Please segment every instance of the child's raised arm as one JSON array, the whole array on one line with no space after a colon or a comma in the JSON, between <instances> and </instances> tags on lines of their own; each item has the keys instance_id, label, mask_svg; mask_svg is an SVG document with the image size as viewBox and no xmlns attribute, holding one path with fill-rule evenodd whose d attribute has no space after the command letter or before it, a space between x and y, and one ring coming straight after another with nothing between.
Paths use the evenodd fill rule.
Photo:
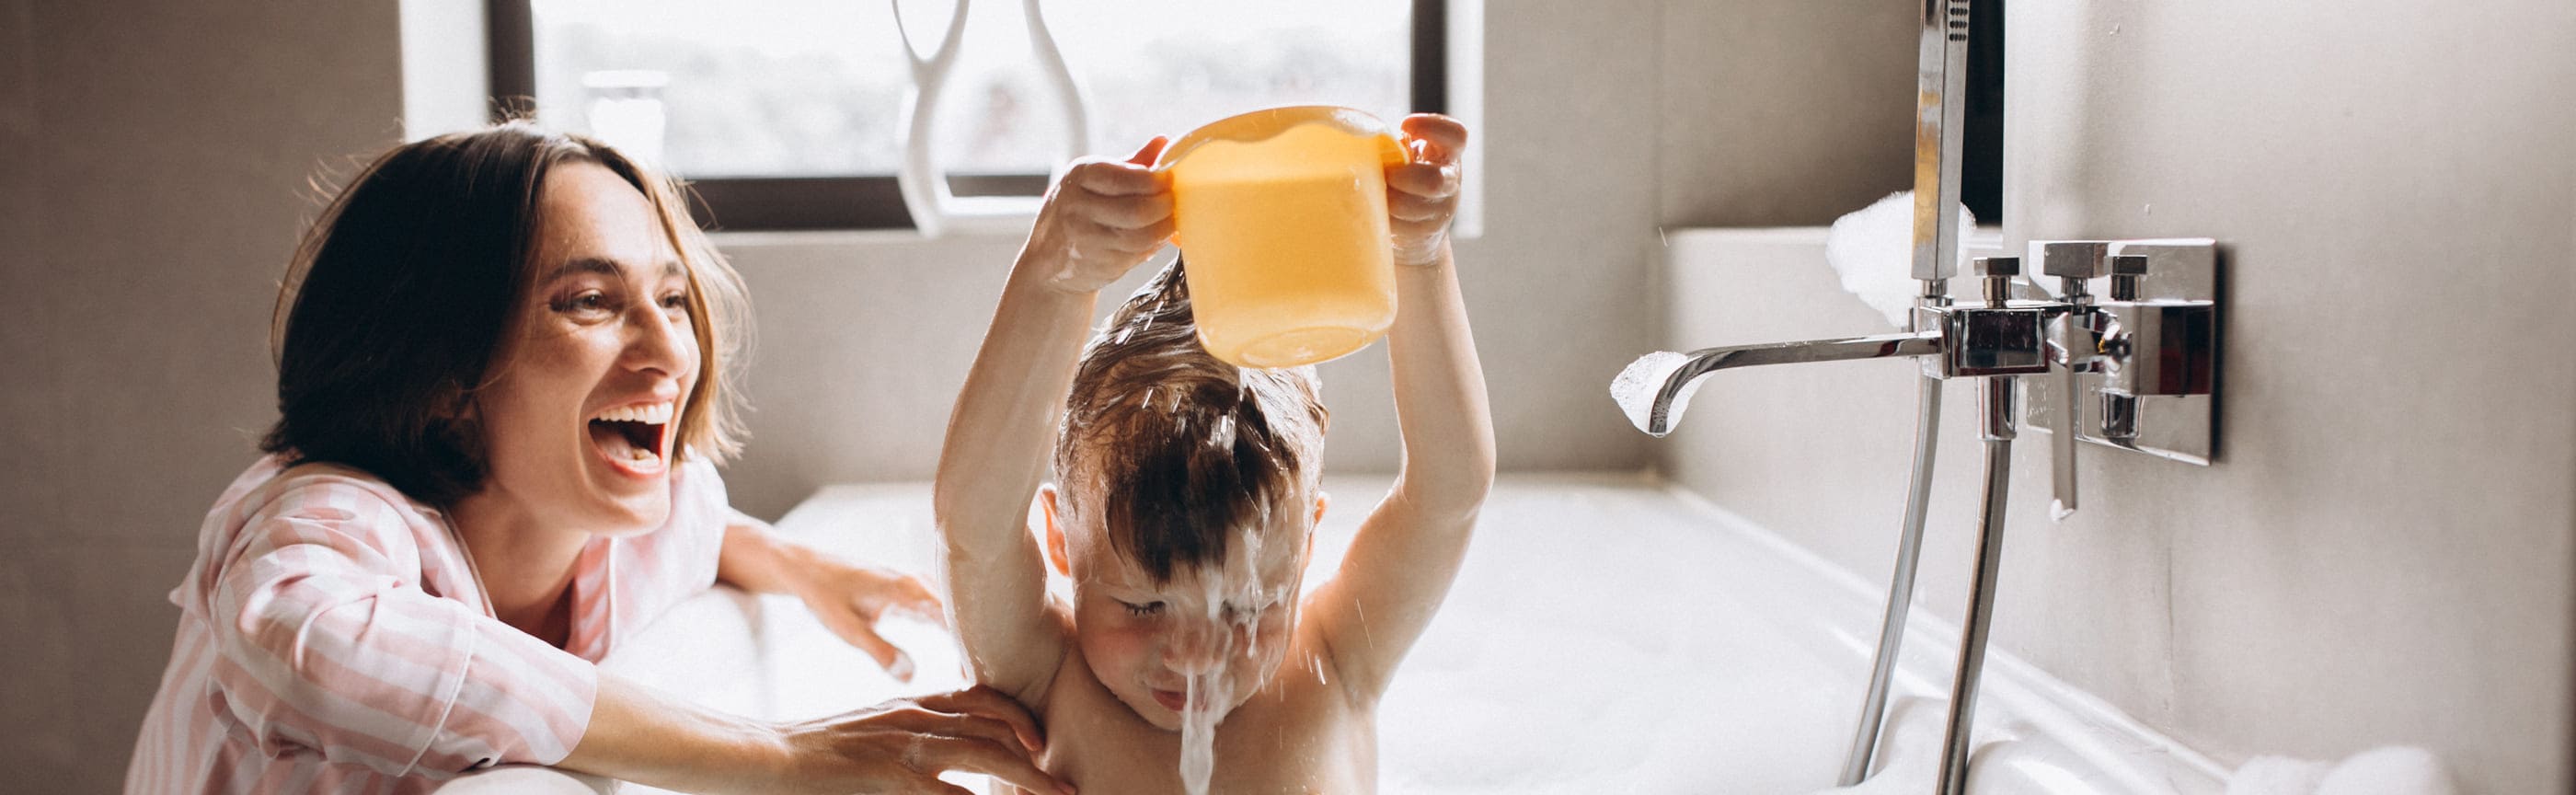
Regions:
<instances>
[{"instance_id":1,"label":"child's raised arm","mask_svg":"<svg viewBox=\"0 0 2576 795\"><path fill-rule=\"evenodd\" d=\"M1414 115L1402 123L1415 162L1387 169L1399 309L1389 336L1389 354L1403 450L1401 474L1393 490L1364 521L1335 578L1314 595L1308 610L1329 647L1345 691L1373 703L1441 603L1458 569L1494 474L1494 443L1484 383L1459 289L1446 230L1456 210L1460 179L1458 157L1467 137L1463 126L1443 116Z\"/></svg>"},{"instance_id":2,"label":"child's raised arm","mask_svg":"<svg viewBox=\"0 0 2576 795\"><path fill-rule=\"evenodd\" d=\"M1157 137L1126 162L1090 161L1075 165L1051 191L1006 284L999 306L950 418L936 477L934 509L945 543L951 615L978 680L1035 705L1065 654L1065 621L1047 605L1043 557L1025 522L1031 499L1044 474L1068 387L1089 327L1097 292L1157 251L1172 232L1170 192L1148 168L1166 142Z\"/></svg>"}]
</instances>

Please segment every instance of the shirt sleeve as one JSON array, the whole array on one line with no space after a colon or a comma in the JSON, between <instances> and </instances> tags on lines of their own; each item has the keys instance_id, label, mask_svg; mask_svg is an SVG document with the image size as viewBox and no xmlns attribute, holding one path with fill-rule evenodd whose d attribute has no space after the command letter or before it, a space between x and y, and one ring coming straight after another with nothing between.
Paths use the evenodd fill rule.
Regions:
<instances>
[{"instance_id":1,"label":"shirt sleeve","mask_svg":"<svg viewBox=\"0 0 2576 795\"><path fill-rule=\"evenodd\" d=\"M318 750L329 761L362 765L392 776L443 776L503 763L554 764L569 754L585 730L599 685L596 667L454 599L435 597L416 586L421 571L412 515L367 488L325 484L289 489L249 518L211 594L211 630L219 653L212 672L221 714L230 716L271 756L295 746Z\"/></svg>"}]
</instances>

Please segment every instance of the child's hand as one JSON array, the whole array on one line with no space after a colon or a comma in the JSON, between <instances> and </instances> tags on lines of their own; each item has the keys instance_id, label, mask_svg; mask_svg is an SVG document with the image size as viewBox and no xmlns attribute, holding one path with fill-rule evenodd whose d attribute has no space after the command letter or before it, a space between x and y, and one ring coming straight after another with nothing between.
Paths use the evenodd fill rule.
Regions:
<instances>
[{"instance_id":1,"label":"child's hand","mask_svg":"<svg viewBox=\"0 0 2576 795\"><path fill-rule=\"evenodd\" d=\"M895 678L908 683L915 669L909 656L876 633L876 622L891 613L908 612L937 623L946 623L940 600L920 579L889 570L852 565L818 555L800 578L794 592L829 630L871 656Z\"/></svg>"},{"instance_id":2,"label":"child's hand","mask_svg":"<svg viewBox=\"0 0 2576 795\"><path fill-rule=\"evenodd\" d=\"M1119 278L1156 252L1173 233L1173 199L1167 183L1150 168L1168 141L1159 135L1124 162L1092 158L1075 164L1051 190L1036 220L1025 256L1052 257L1053 272L1047 274L1047 284L1068 292L1087 293L1096 291Z\"/></svg>"},{"instance_id":3,"label":"child's hand","mask_svg":"<svg viewBox=\"0 0 2576 795\"><path fill-rule=\"evenodd\" d=\"M1402 120L1403 142L1412 155L1411 162L1387 167L1388 204L1395 263L1401 267L1428 267L1436 264L1447 241L1447 232L1456 212L1461 178L1458 157L1466 142L1467 131L1458 121L1438 114L1414 114Z\"/></svg>"}]
</instances>

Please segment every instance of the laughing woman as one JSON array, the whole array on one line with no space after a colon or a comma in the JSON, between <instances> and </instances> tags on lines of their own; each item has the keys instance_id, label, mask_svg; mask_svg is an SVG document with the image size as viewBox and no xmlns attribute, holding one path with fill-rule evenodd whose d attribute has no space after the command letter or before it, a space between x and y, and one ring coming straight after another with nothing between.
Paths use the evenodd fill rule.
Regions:
<instances>
[{"instance_id":1,"label":"laughing woman","mask_svg":"<svg viewBox=\"0 0 2576 795\"><path fill-rule=\"evenodd\" d=\"M664 179L597 142L516 123L404 145L376 160L331 204L301 247L280 303L279 419L261 444L268 454L227 488L201 525L198 561L170 598L183 609L173 654L130 763L127 792L424 792L461 773L506 762L547 765L692 792L955 792L934 777L947 769L990 774L1035 791L1061 790L1028 762L1039 741L1032 720L1008 699L981 689L924 697L820 721L781 725L718 714L667 699L598 670L597 662L670 605L717 582L798 596L841 634L902 676L910 664L868 629L885 610L939 611L927 588L907 577L832 561L784 542L730 507L713 464L735 446L725 361L740 318L741 288Z\"/></svg>"}]
</instances>

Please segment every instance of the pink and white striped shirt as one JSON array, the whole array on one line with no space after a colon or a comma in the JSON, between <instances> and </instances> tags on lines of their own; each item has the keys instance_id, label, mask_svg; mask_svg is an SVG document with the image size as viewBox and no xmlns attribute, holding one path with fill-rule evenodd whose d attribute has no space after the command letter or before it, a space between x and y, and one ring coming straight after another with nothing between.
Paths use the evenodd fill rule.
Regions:
<instances>
[{"instance_id":1,"label":"pink and white striped shirt","mask_svg":"<svg viewBox=\"0 0 2576 795\"><path fill-rule=\"evenodd\" d=\"M673 469L674 508L666 525L639 537L593 538L576 559L569 640L562 650L501 622L487 611L481 588L444 516L362 471L322 463L283 468L271 456L252 466L227 489L201 526L198 562L169 598L183 610L170 663L141 730L125 782L127 793L419 793L467 771L504 763L554 764L567 756L586 730L598 684L596 665L620 638L713 582L730 507L714 467L701 459Z\"/></svg>"}]
</instances>

